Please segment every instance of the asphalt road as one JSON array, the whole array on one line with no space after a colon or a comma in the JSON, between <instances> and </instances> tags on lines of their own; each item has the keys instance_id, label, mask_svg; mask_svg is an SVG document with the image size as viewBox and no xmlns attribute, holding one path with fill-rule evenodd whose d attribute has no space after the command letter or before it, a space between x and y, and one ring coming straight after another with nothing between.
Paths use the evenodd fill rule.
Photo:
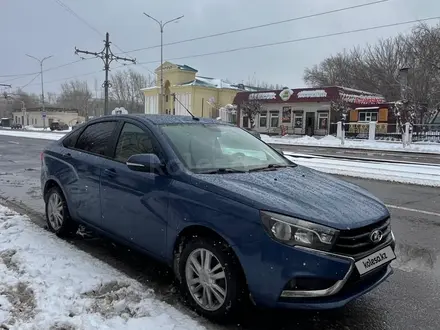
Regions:
<instances>
[{"instance_id":1,"label":"asphalt road","mask_svg":"<svg viewBox=\"0 0 440 330\"><path fill-rule=\"evenodd\" d=\"M393 219L393 227L398 243L398 260L393 265L395 272L391 278L377 289L340 310L323 312L252 310L242 315L239 323L226 326L215 325L194 315L181 301L173 282L173 278L168 270L156 262L125 249L105 240L94 238L79 238L70 242L80 249L84 250L155 290L157 298L172 304L184 312L196 318L209 329L259 329L264 330L317 329L321 330L338 329L362 330L385 329L437 329L440 322L440 262L440 189L411 185L407 185L351 178L343 178L369 190L382 199L389 206ZM0 202L29 215L33 221L44 227L43 213L44 207L41 197L39 180L40 150L51 141L4 136L0 136Z\"/></svg>"}]
</instances>

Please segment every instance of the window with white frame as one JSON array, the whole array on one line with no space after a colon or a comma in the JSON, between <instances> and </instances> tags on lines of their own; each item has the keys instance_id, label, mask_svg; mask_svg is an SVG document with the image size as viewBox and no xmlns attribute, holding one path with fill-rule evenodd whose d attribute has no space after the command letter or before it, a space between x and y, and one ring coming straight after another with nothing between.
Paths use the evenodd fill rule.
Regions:
<instances>
[{"instance_id":1,"label":"window with white frame","mask_svg":"<svg viewBox=\"0 0 440 330\"><path fill-rule=\"evenodd\" d=\"M279 113L277 112L272 112L270 115L270 126L271 128L278 127L279 127Z\"/></svg>"},{"instance_id":2,"label":"window with white frame","mask_svg":"<svg viewBox=\"0 0 440 330\"><path fill-rule=\"evenodd\" d=\"M377 112L359 112L359 121L362 122L366 122L377 121Z\"/></svg>"},{"instance_id":3,"label":"window with white frame","mask_svg":"<svg viewBox=\"0 0 440 330\"><path fill-rule=\"evenodd\" d=\"M267 126L267 112L261 112L259 115L259 127L262 128L266 128Z\"/></svg>"},{"instance_id":4,"label":"window with white frame","mask_svg":"<svg viewBox=\"0 0 440 330\"><path fill-rule=\"evenodd\" d=\"M295 112L294 115L294 128L301 129L303 128L303 112Z\"/></svg>"},{"instance_id":5,"label":"window with white frame","mask_svg":"<svg viewBox=\"0 0 440 330\"><path fill-rule=\"evenodd\" d=\"M322 113L318 113L318 129L328 129L328 118L329 114L326 112Z\"/></svg>"}]
</instances>

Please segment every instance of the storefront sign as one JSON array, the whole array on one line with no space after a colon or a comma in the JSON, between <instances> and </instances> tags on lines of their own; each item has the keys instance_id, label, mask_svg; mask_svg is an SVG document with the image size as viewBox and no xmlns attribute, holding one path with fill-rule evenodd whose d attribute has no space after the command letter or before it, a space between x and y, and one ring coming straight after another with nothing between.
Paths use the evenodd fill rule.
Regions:
<instances>
[{"instance_id":1,"label":"storefront sign","mask_svg":"<svg viewBox=\"0 0 440 330\"><path fill-rule=\"evenodd\" d=\"M297 97L300 98L326 98L327 96L327 92L324 90L311 90L309 91L302 91L297 94Z\"/></svg>"},{"instance_id":2,"label":"storefront sign","mask_svg":"<svg viewBox=\"0 0 440 330\"><path fill-rule=\"evenodd\" d=\"M276 99L276 93L274 92L266 92L262 93L255 93L249 94L249 100L269 100Z\"/></svg>"},{"instance_id":3,"label":"storefront sign","mask_svg":"<svg viewBox=\"0 0 440 330\"><path fill-rule=\"evenodd\" d=\"M294 92L290 89L286 88L281 91L279 95L282 101L288 101L293 93Z\"/></svg>"},{"instance_id":4,"label":"storefront sign","mask_svg":"<svg viewBox=\"0 0 440 330\"><path fill-rule=\"evenodd\" d=\"M352 94L340 93L340 98L344 101L349 103L366 105L373 104L377 104L384 103L385 99L384 98L380 96L376 96L372 95L373 96L365 95L356 95Z\"/></svg>"}]
</instances>

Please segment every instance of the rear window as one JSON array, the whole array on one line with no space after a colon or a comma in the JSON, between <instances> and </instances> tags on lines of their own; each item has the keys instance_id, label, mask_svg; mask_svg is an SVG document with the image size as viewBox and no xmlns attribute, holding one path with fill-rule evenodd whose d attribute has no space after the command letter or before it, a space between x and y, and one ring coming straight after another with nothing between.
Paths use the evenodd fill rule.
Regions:
<instances>
[{"instance_id":1,"label":"rear window","mask_svg":"<svg viewBox=\"0 0 440 330\"><path fill-rule=\"evenodd\" d=\"M62 142L64 147L69 148L74 148L74 147L79 136L81 132L81 129L77 129L72 132L65 137Z\"/></svg>"},{"instance_id":2,"label":"rear window","mask_svg":"<svg viewBox=\"0 0 440 330\"><path fill-rule=\"evenodd\" d=\"M89 125L83 130L76 143L75 148L92 153L99 155L106 155L112 135L117 125L117 121L110 121L106 122L101 122Z\"/></svg>"}]
</instances>

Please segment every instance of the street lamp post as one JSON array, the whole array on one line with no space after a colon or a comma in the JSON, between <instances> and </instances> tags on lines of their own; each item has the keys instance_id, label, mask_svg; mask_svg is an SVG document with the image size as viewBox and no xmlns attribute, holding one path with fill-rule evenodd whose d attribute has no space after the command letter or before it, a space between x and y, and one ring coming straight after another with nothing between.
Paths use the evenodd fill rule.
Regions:
<instances>
[{"instance_id":1,"label":"street lamp post","mask_svg":"<svg viewBox=\"0 0 440 330\"><path fill-rule=\"evenodd\" d=\"M159 26L160 27L161 39L161 46L160 44L161 52L161 57L160 64L161 62L160 75L160 97L161 101L160 103L161 108L160 110L162 114L163 112L164 98L164 93L163 86L164 88L163 81L163 32L164 28L168 23L175 22L177 23L180 19L184 17L184 15L175 18L165 22L160 21L144 12L144 15L156 22Z\"/></svg>"},{"instance_id":2,"label":"street lamp post","mask_svg":"<svg viewBox=\"0 0 440 330\"><path fill-rule=\"evenodd\" d=\"M40 66L41 86L41 93L42 91L41 97L43 117L43 128L46 129L46 120L45 107L44 92L44 88L43 69L43 62L48 59L52 57L53 57L53 55L45 57L41 59L38 58L28 54L25 55L27 56L34 59L39 62Z\"/></svg>"}]
</instances>

